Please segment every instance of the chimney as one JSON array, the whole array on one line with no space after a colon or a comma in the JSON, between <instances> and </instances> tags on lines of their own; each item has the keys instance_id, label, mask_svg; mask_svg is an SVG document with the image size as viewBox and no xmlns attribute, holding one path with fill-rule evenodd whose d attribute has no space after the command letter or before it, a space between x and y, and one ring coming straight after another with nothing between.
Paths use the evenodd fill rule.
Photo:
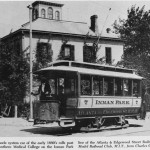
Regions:
<instances>
[{"instance_id":1,"label":"chimney","mask_svg":"<svg viewBox=\"0 0 150 150\"><path fill-rule=\"evenodd\" d=\"M97 15L93 15L92 17L91 15L91 25L90 29L98 35L98 22L97 24L98 16Z\"/></svg>"},{"instance_id":2,"label":"chimney","mask_svg":"<svg viewBox=\"0 0 150 150\"><path fill-rule=\"evenodd\" d=\"M110 33L111 29L109 28L107 28L106 31L108 33Z\"/></svg>"}]
</instances>

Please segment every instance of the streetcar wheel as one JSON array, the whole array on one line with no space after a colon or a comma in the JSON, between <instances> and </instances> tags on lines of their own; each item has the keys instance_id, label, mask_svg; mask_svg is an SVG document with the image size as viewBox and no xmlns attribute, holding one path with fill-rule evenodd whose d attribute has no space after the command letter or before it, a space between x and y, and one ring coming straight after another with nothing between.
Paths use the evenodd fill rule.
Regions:
<instances>
[{"instance_id":1,"label":"streetcar wheel","mask_svg":"<svg viewBox=\"0 0 150 150\"><path fill-rule=\"evenodd\" d=\"M34 125L38 124L39 122L39 120L38 119L34 119Z\"/></svg>"}]
</instances>

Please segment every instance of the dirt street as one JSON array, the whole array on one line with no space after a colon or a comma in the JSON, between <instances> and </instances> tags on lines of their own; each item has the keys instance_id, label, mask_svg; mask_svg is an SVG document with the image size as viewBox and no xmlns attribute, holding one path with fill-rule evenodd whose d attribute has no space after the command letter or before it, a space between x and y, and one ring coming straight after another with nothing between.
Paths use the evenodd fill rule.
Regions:
<instances>
[{"instance_id":1,"label":"dirt street","mask_svg":"<svg viewBox=\"0 0 150 150\"><path fill-rule=\"evenodd\" d=\"M76 132L60 128L57 123L52 124L40 125L33 126L33 123L31 122L27 122L27 121L20 118L14 119L16 118L0 118L0 137L46 137L55 136L76 137L82 137L91 136L89 137L102 136L106 137L113 136L150 136L150 130L149 126L150 122L150 118L148 115L145 120L140 120L130 119L128 120L130 125L128 128L122 129L108 129L97 132L90 132L88 133L80 131Z\"/></svg>"}]
</instances>

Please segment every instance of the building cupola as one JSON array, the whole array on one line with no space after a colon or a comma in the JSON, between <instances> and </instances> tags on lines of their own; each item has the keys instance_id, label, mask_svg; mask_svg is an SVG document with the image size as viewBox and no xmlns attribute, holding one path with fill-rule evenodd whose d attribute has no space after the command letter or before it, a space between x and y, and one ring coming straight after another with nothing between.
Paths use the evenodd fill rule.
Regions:
<instances>
[{"instance_id":1,"label":"building cupola","mask_svg":"<svg viewBox=\"0 0 150 150\"><path fill-rule=\"evenodd\" d=\"M32 3L33 10L32 15L32 19L34 20L38 18L48 19L53 20L62 20L62 8L63 4L56 3L44 1L36 1Z\"/></svg>"}]
</instances>

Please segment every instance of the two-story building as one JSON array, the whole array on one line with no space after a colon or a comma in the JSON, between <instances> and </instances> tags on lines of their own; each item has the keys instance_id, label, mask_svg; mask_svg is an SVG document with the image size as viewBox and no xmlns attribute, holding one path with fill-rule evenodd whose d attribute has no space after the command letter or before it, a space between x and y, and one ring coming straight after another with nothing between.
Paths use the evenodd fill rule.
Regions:
<instances>
[{"instance_id":1,"label":"two-story building","mask_svg":"<svg viewBox=\"0 0 150 150\"><path fill-rule=\"evenodd\" d=\"M63 52L63 58L82 62L87 62L91 60L90 58L93 54L92 50L93 43L98 43L98 47L97 58L105 58L107 63L111 64L112 60L116 64L120 59L123 53L123 41L113 34L108 29L101 35L99 34L97 21L98 17L97 15L90 16L91 22L91 26L86 23L82 22L65 21L62 17L62 10L63 4L41 1L36 1L32 3L33 10L32 13L32 42L33 60L35 60L35 54L37 49L37 45L41 45L40 47L44 50L51 53L53 61L58 60L61 49ZM30 23L28 22L23 24L20 28L6 36L2 37L1 41L5 43L13 49L18 55L22 51L24 52L26 57L29 57L29 39L30 33L29 35ZM86 42L86 47L85 45Z\"/></svg>"},{"instance_id":2,"label":"two-story building","mask_svg":"<svg viewBox=\"0 0 150 150\"><path fill-rule=\"evenodd\" d=\"M88 18L91 19L91 24L89 25L83 22L76 22L63 20L62 15L62 10L63 4L56 3L52 2L40 1L36 1L32 3L33 10L32 11L32 41L33 61L36 61L36 53L39 48L46 53L49 53L52 57L52 61L56 60L61 59L71 60L81 62L93 62L92 58L95 53L93 47L94 43L98 43L98 47L97 49L96 56L97 60L104 58L106 64L110 64L113 62L115 65L120 60L123 53L123 41L114 34L112 34L108 28L101 36L98 30L98 25L97 21L98 17L96 14ZM7 46L17 54L20 55L20 52L23 52L25 57L29 59L29 50L30 28L30 23L28 22L21 26L21 27L7 35L1 38L1 42L6 46ZM61 58L60 56L61 53Z\"/></svg>"}]
</instances>

